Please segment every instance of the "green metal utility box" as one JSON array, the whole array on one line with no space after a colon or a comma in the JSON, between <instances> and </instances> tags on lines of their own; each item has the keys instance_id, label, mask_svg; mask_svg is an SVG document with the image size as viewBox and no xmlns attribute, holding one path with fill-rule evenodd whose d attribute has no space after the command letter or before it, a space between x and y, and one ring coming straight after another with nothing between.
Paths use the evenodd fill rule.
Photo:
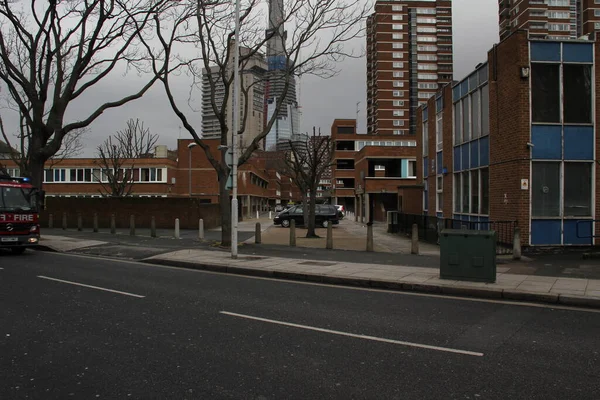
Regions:
<instances>
[{"instance_id":1,"label":"green metal utility box","mask_svg":"<svg viewBox=\"0 0 600 400\"><path fill-rule=\"evenodd\" d=\"M446 229L441 232L440 237L440 279L447 279L488 282L492 283L496 281L496 231L484 231L457 229Z\"/></svg>"}]
</instances>

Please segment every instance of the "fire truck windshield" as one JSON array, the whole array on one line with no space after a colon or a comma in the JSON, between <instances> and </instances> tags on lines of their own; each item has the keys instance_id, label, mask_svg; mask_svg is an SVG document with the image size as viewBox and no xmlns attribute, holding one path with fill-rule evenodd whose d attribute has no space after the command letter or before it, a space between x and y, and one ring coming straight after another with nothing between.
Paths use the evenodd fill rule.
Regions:
<instances>
[{"instance_id":1,"label":"fire truck windshield","mask_svg":"<svg viewBox=\"0 0 600 400\"><path fill-rule=\"evenodd\" d=\"M35 208L34 200L35 196L32 196L32 189L29 189L17 187L12 187L2 186L0 189L0 211L29 211Z\"/></svg>"}]
</instances>

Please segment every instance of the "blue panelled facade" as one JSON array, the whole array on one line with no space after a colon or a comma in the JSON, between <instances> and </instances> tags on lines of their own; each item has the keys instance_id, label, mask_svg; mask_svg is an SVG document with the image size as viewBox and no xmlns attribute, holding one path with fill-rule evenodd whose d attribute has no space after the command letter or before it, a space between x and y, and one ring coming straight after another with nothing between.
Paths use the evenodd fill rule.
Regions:
<instances>
[{"instance_id":1,"label":"blue panelled facade","mask_svg":"<svg viewBox=\"0 0 600 400\"><path fill-rule=\"evenodd\" d=\"M470 75L453 87L453 213L453 218L457 220L485 222L489 220L489 164L490 156L489 133L489 101L488 68L487 63L482 65Z\"/></svg>"},{"instance_id":2,"label":"blue panelled facade","mask_svg":"<svg viewBox=\"0 0 600 400\"><path fill-rule=\"evenodd\" d=\"M576 42L542 42L530 41L531 127L531 206L530 245L573 245L590 244L595 212L593 202L595 187L594 163L595 157L595 123L594 100L595 96L594 59L594 43Z\"/></svg>"}]
</instances>

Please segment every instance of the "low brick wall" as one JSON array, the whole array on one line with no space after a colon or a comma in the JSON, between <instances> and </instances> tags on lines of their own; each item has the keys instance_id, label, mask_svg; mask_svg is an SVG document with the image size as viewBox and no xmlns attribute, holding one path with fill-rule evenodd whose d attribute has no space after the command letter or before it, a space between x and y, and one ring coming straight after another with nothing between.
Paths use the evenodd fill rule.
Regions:
<instances>
[{"instance_id":1,"label":"low brick wall","mask_svg":"<svg viewBox=\"0 0 600 400\"><path fill-rule=\"evenodd\" d=\"M98 213L99 228L110 228L110 215L115 214L117 228L129 228L130 215L135 215L136 227L149 229L152 215L156 221L156 228L173 229L176 217L180 219L180 228L185 229L197 229L199 219L203 218L205 230L220 226L220 219L219 204L202 204L198 199L188 198L100 198L48 197L46 201L46 208L40 215L40 222L42 227L48 227L48 215L53 213L54 227L58 228L62 226L63 213L67 213L67 226L74 229L77 225L77 215L81 213L84 229L90 229L93 225L93 214Z\"/></svg>"}]
</instances>

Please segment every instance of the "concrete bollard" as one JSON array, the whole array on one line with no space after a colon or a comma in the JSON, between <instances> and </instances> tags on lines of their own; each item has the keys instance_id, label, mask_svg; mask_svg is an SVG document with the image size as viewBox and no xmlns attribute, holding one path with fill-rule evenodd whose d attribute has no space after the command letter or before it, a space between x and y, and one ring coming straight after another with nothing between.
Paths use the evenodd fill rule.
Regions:
<instances>
[{"instance_id":1,"label":"concrete bollard","mask_svg":"<svg viewBox=\"0 0 600 400\"><path fill-rule=\"evenodd\" d=\"M332 228L333 226L332 221L328 221L327 224L327 230L326 245L326 249L333 249L333 235Z\"/></svg>"},{"instance_id":2,"label":"concrete bollard","mask_svg":"<svg viewBox=\"0 0 600 400\"><path fill-rule=\"evenodd\" d=\"M150 233L151 237L155 238L157 237L156 228L156 221L154 216L152 216L151 219Z\"/></svg>"},{"instance_id":3,"label":"concrete bollard","mask_svg":"<svg viewBox=\"0 0 600 400\"><path fill-rule=\"evenodd\" d=\"M290 222L290 239L289 237L290 242L290 246L295 247L296 245L296 237L295 220L292 219Z\"/></svg>"},{"instance_id":4,"label":"concrete bollard","mask_svg":"<svg viewBox=\"0 0 600 400\"><path fill-rule=\"evenodd\" d=\"M354 211L353 214L355 223L356 222L358 222L358 213L357 215Z\"/></svg>"},{"instance_id":5,"label":"concrete bollard","mask_svg":"<svg viewBox=\"0 0 600 400\"><path fill-rule=\"evenodd\" d=\"M93 232L96 233L98 232L98 215L99 214L95 213L93 215Z\"/></svg>"},{"instance_id":6,"label":"concrete bollard","mask_svg":"<svg viewBox=\"0 0 600 400\"><path fill-rule=\"evenodd\" d=\"M261 225L258 221L255 225L255 244L261 244Z\"/></svg>"},{"instance_id":7,"label":"concrete bollard","mask_svg":"<svg viewBox=\"0 0 600 400\"><path fill-rule=\"evenodd\" d=\"M411 254L419 254L419 242L418 231L418 227L417 223L412 225L411 246Z\"/></svg>"},{"instance_id":8,"label":"concrete bollard","mask_svg":"<svg viewBox=\"0 0 600 400\"><path fill-rule=\"evenodd\" d=\"M372 252L374 251L373 234L373 228L372 223L368 223L367 226L367 238L366 251L368 252Z\"/></svg>"},{"instance_id":9,"label":"concrete bollard","mask_svg":"<svg viewBox=\"0 0 600 400\"><path fill-rule=\"evenodd\" d=\"M180 223L179 218L176 218L175 221L175 239L180 239Z\"/></svg>"},{"instance_id":10,"label":"concrete bollard","mask_svg":"<svg viewBox=\"0 0 600 400\"><path fill-rule=\"evenodd\" d=\"M521 251L520 234L520 229L519 227L515 227L514 231L513 244L513 259L516 260L520 260L522 255Z\"/></svg>"},{"instance_id":11,"label":"concrete bollard","mask_svg":"<svg viewBox=\"0 0 600 400\"><path fill-rule=\"evenodd\" d=\"M53 228L53 214L49 214L48 219L48 228L51 229Z\"/></svg>"},{"instance_id":12,"label":"concrete bollard","mask_svg":"<svg viewBox=\"0 0 600 400\"><path fill-rule=\"evenodd\" d=\"M136 232L135 231L135 215L130 215L130 236L135 236Z\"/></svg>"},{"instance_id":13,"label":"concrete bollard","mask_svg":"<svg viewBox=\"0 0 600 400\"><path fill-rule=\"evenodd\" d=\"M203 241L205 239L204 228L204 224L203 219L199 219L199 232L198 236L199 240Z\"/></svg>"},{"instance_id":14,"label":"concrete bollard","mask_svg":"<svg viewBox=\"0 0 600 400\"><path fill-rule=\"evenodd\" d=\"M62 229L65 230L67 229L67 213L65 212L63 212L62 221Z\"/></svg>"},{"instance_id":15,"label":"concrete bollard","mask_svg":"<svg viewBox=\"0 0 600 400\"><path fill-rule=\"evenodd\" d=\"M77 229L78 231L82 231L83 227L82 226L83 224L82 217L81 213L78 213L77 216Z\"/></svg>"},{"instance_id":16,"label":"concrete bollard","mask_svg":"<svg viewBox=\"0 0 600 400\"><path fill-rule=\"evenodd\" d=\"M116 234L116 219L115 214L111 214L110 223L110 233L112 234Z\"/></svg>"},{"instance_id":17,"label":"concrete bollard","mask_svg":"<svg viewBox=\"0 0 600 400\"><path fill-rule=\"evenodd\" d=\"M256 212L256 218L259 219L260 218L258 209Z\"/></svg>"},{"instance_id":18,"label":"concrete bollard","mask_svg":"<svg viewBox=\"0 0 600 400\"><path fill-rule=\"evenodd\" d=\"M269 219L272 219L272 213L273 212L269 211Z\"/></svg>"}]
</instances>

